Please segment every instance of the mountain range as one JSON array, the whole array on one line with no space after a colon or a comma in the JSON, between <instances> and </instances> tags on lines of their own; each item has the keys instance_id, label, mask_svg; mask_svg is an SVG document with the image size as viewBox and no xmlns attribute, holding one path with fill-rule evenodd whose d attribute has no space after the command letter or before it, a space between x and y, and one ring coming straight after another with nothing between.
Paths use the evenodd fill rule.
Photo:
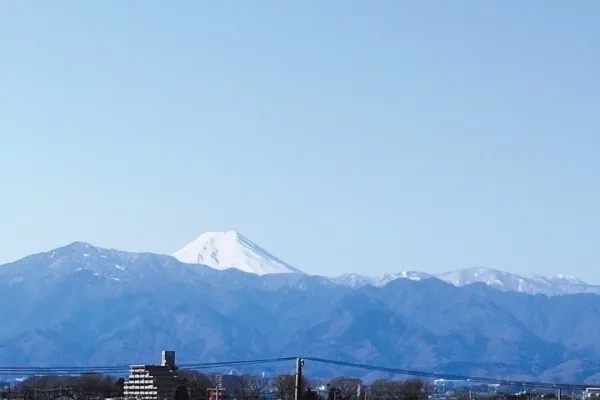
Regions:
<instances>
[{"instance_id":1,"label":"mountain range","mask_svg":"<svg viewBox=\"0 0 600 400\"><path fill-rule=\"evenodd\" d=\"M388 274L378 277L370 277L351 273L332 278L333 282L356 287L368 285L377 286L383 286L392 281L398 279L422 280L433 278L441 280L458 287L479 283L504 291L534 294L544 294L549 296L580 293L591 293L600 294L600 285L591 285L575 277L560 275L553 277L536 276L532 277L525 277L502 271L486 268L467 268L439 274L431 274L415 271L405 271L393 274Z\"/></svg>"},{"instance_id":2,"label":"mountain range","mask_svg":"<svg viewBox=\"0 0 600 400\"><path fill-rule=\"evenodd\" d=\"M172 256L111 250L79 242L0 266L0 365L106 365L152 362L163 348L177 350L179 362L201 362L289 356L309 356L418 370L456 374L559 381L600 382L600 296L593 293L595 287L572 278L521 278L498 271L472 269L434 276L413 271L378 278L348 275L333 277L310 276L276 258L239 233L205 234ZM341 372L309 364L307 374L333 375Z\"/></svg>"},{"instance_id":3,"label":"mountain range","mask_svg":"<svg viewBox=\"0 0 600 400\"><path fill-rule=\"evenodd\" d=\"M600 294L600 285L591 285L577 278L566 275L560 275L553 277L545 277L539 276L525 277L489 268L468 268L439 274L432 274L416 271L406 271L375 277L366 276L353 273L349 273L329 278L334 283L357 287L369 285L376 286L383 286L396 279L408 279L417 281L426 279L435 278L456 286L463 286L478 283L482 283L500 290L536 294L556 295L580 293L593 293ZM173 254L175 258L184 263L205 265L218 270L234 268L242 271L259 275L290 273L303 273L298 269L281 260L259 246L242 234L234 231L206 232Z\"/></svg>"}]
</instances>

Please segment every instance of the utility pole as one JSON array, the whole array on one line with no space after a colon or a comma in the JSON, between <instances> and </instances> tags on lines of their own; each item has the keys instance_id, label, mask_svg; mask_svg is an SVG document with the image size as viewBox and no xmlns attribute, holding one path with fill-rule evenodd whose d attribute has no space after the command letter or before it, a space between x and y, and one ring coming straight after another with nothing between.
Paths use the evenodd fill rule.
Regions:
<instances>
[{"instance_id":1,"label":"utility pole","mask_svg":"<svg viewBox=\"0 0 600 400\"><path fill-rule=\"evenodd\" d=\"M304 365L304 359L300 358L297 358L296 363L295 385L295 393L294 400L301 400L302 394L302 369Z\"/></svg>"},{"instance_id":2,"label":"utility pole","mask_svg":"<svg viewBox=\"0 0 600 400\"><path fill-rule=\"evenodd\" d=\"M557 399L560 400L562 399L562 389L560 388L558 388L558 394Z\"/></svg>"}]
</instances>

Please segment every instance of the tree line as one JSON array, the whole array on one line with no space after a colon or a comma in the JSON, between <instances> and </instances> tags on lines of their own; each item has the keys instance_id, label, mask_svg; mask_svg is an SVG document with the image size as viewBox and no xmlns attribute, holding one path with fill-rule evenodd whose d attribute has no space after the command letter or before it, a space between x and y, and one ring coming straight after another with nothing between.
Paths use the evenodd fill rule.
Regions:
<instances>
[{"instance_id":1,"label":"tree line","mask_svg":"<svg viewBox=\"0 0 600 400\"><path fill-rule=\"evenodd\" d=\"M86 373L76 376L35 376L27 379L11 388L5 389L0 395L2 399L13 398L28 400L53 400L59 397L69 397L78 399L117 398L123 396L124 383L124 379L97 373Z\"/></svg>"},{"instance_id":2,"label":"tree line","mask_svg":"<svg viewBox=\"0 0 600 400\"><path fill-rule=\"evenodd\" d=\"M96 373L87 373L77 376L48 376L32 377L1 393L0 398L10 398L28 400L52 400L64 396L79 400L91 400L105 398L123 398L124 379ZM398 380L378 380L366 385L360 379L340 377L327 381L319 381L302 378L302 400L426 400L431 392L431 387L420 379ZM291 374L278 375L271 378L260 375L246 375L235 376L234 383L219 395L221 400L295 400L295 375ZM174 400L208 400L208 391L215 388L217 376L213 374L205 374L198 371L179 371L173 395Z\"/></svg>"}]
</instances>

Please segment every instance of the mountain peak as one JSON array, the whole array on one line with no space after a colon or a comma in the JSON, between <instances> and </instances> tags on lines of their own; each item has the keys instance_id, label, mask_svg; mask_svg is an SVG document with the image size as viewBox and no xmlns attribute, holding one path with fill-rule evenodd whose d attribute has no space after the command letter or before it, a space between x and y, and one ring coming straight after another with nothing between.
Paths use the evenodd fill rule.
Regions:
<instances>
[{"instance_id":1,"label":"mountain peak","mask_svg":"<svg viewBox=\"0 0 600 400\"><path fill-rule=\"evenodd\" d=\"M225 231L206 232L173 254L176 259L184 263L205 265L215 269L221 270L235 268L242 271L259 275L282 273L300 273L302 272L279 259L253 242L241 233L229 230Z\"/></svg>"},{"instance_id":2,"label":"mountain peak","mask_svg":"<svg viewBox=\"0 0 600 400\"><path fill-rule=\"evenodd\" d=\"M64 246L64 248L73 249L85 249L94 248L96 247L87 242L77 241L76 241Z\"/></svg>"},{"instance_id":3,"label":"mountain peak","mask_svg":"<svg viewBox=\"0 0 600 400\"><path fill-rule=\"evenodd\" d=\"M552 281L557 282L563 282L568 284L581 285L588 285L586 282L577 277L569 275L563 274L559 274L552 278L551 279Z\"/></svg>"}]
</instances>

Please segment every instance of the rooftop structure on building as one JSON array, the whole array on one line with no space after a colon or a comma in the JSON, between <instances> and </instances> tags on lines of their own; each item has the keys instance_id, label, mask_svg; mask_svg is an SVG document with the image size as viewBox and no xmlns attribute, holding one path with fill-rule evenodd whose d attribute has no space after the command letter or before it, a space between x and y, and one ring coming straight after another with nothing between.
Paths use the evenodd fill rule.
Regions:
<instances>
[{"instance_id":1,"label":"rooftop structure on building","mask_svg":"<svg viewBox=\"0 0 600 400\"><path fill-rule=\"evenodd\" d=\"M177 369L175 361L175 351L162 351L161 365L134 365L130 366L129 380L124 383L124 397L127 399L150 400L173 400L175 386L177 378Z\"/></svg>"}]
</instances>

